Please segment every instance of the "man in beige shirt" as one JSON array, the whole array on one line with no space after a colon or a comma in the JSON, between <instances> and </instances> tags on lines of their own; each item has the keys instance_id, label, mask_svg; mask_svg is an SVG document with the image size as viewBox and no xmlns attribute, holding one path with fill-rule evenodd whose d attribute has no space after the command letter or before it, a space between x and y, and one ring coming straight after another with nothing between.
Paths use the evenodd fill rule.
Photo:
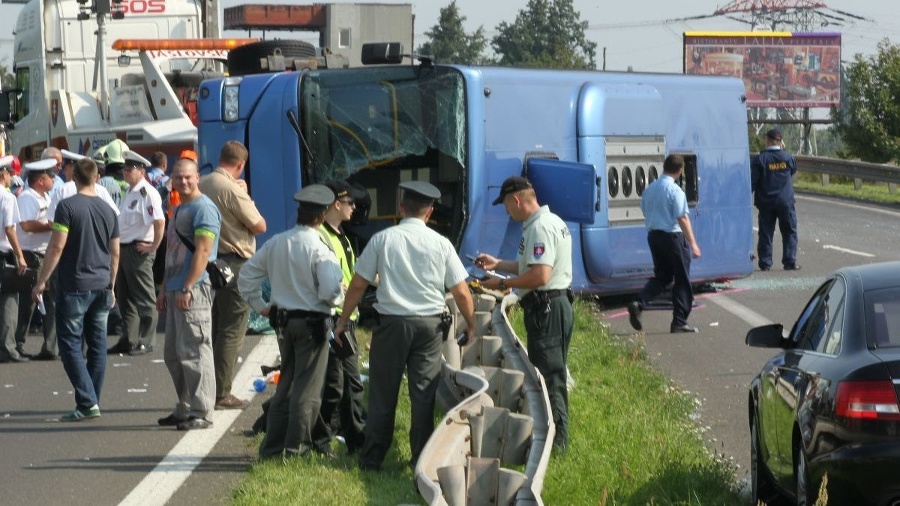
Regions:
<instances>
[{"instance_id":1,"label":"man in beige shirt","mask_svg":"<svg viewBox=\"0 0 900 506\"><path fill-rule=\"evenodd\" d=\"M240 295L236 283L242 266L256 251L256 235L266 232L266 223L248 193L246 182L241 178L248 156L247 148L237 141L229 141L223 145L219 157L219 168L200 179L199 190L211 199L218 208L222 216L218 253L218 257L226 261L234 273L234 280L227 286L215 292L212 310L213 353L216 384L216 400L215 409L244 409L248 402L234 396L231 391L237 357L242 347L249 316L249 306Z\"/></svg>"}]
</instances>

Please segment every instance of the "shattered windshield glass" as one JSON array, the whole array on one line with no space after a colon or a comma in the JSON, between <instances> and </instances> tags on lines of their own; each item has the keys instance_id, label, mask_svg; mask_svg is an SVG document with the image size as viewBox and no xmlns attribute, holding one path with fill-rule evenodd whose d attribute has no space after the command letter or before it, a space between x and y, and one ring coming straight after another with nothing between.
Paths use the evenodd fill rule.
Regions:
<instances>
[{"instance_id":1,"label":"shattered windshield glass","mask_svg":"<svg viewBox=\"0 0 900 506\"><path fill-rule=\"evenodd\" d=\"M465 165L465 97L463 76L454 69L439 67L400 66L330 71L310 71L301 84L302 130L308 149L304 156L307 175L313 183L345 178L362 169L413 165L438 156L453 159L461 166Z\"/></svg>"}]
</instances>

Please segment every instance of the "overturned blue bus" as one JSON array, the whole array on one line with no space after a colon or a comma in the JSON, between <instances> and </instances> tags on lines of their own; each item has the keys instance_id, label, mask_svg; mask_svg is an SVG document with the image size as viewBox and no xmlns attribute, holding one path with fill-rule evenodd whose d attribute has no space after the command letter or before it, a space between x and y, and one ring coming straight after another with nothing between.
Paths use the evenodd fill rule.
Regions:
<instances>
[{"instance_id":1,"label":"overturned blue bus","mask_svg":"<svg viewBox=\"0 0 900 506\"><path fill-rule=\"evenodd\" d=\"M539 199L568 222L574 239L574 288L582 292L607 294L634 291L653 273L640 204L642 190L662 172L662 160L670 153L682 154L687 162L682 182L690 203L692 224L704 255L692 263L692 279L698 283L743 277L751 274L753 247L749 155L744 89L741 80L723 77L437 65L427 61L416 65L382 65L360 68L308 69L226 77L201 83L198 105L200 155L205 170L215 166L221 144L234 139L247 145L250 155L245 174L252 197L268 222L269 235L293 226L297 214L293 194L303 185L345 178L368 191L372 202L348 228L363 240L397 221L397 183L424 179L441 189L443 195L429 224L456 244L461 257L483 252L514 259L521 228L506 215L503 206L490 205L507 176L523 174L533 182Z\"/></svg>"}]
</instances>

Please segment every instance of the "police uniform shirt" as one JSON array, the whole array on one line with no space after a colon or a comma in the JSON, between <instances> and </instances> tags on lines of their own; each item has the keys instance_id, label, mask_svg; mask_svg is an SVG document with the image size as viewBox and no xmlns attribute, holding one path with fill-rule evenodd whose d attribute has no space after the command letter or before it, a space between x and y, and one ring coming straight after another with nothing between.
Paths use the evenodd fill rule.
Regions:
<instances>
[{"instance_id":1,"label":"police uniform shirt","mask_svg":"<svg viewBox=\"0 0 900 506\"><path fill-rule=\"evenodd\" d=\"M66 198L73 196L77 193L77 187L74 181L69 181L57 189L52 190L49 207L47 211L47 219L53 221L58 203ZM118 205L113 200L108 191L102 185L95 183L94 188L96 194L113 209L117 217L119 213Z\"/></svg>"},{"instance_id":2,"label":"police uniform shirt","mask_svg":"<svg viewBox=\"0 0 900 506\"><path fill-rule=\"evenodd\" d=\"M522 237L519 244L518 256L519 274L524 273L532 264L547 265L552 268L551 275L546 285L538 289L543 290L567 289L571 286L572 278L572 244L570 230L564 221L550 211L549 206L542 206L524 222ZM531 289L519 289L520 298L528 293Z\"/></svg>"},{"instance_id":3,"label":"police uniform shirt","mask_svg":"<svg viewBox=\"0 0 900 506\"><path fill-rule=\"evenodd\" d=\"M161 198L157 190L150 185L146 180L141 179L139 183L127 191L119 207L119 216L120 240L122 244L128 244L136 241L147 242L152 242L154 237L154 221L165 221Z\"/></svg>"},{"instance_id":4,"label":"police uniform shirt","mask_svg":"<svg viewBox=\"0 0 900 506\"><path fill-rule=\"evenodd\" d=\"M238 288L242 296L256 312L260 312L270 304L286 310L303 310L331 314L333 307L342 302L343 296L341 284L342 273L333 253L323 242L317 230L307 226L297 225L292 229L278 234L268 240L241 268L238 280ZM261 286L266 279L270 280L271 290L270 303L262 299Z\"/></svg>"},{"instance_id":5,"label":"police uniform shirt","mask_svg":"<svg viewBox=\"0 0 900 506\"><path fill-rule=\"evenodd\" d=\"M753 180L753 190L755 194L755 205L794 204L794 199L793 187L791 179L796 170L795 158L789 153L778 146L771 146L759 154L752 166Z\"/></svg>"},{"instance_id":6,"label":"police uniform shirt","mask_svg":"<svg viewBox=\"0 0 900 506\"><path fill-rule=\"evenodd\" d=\"M6 234L4 229L18 224L20 220L16 197L11 192L0 189L0 225L3 229L0 233L0 252L6 253L10 251L12 247Z\"/></svg>"},{"instance_id":7,"label":"police uniform shirt","mask_svg":"<svg viewBox=\"0 0 900 506\"><path fill-rule=\"evenodd\" d=\"M643 194L641 202L641 209L644 215L647 230L654 230L672 233L682 232L677 219L690 213L684 191L676 184L674 179L669 174L662 174L657 180L646 188Z\"/></svg>"},{"instance_id":8,"label":"police uniform shirt","mask_svg":"<svg viewBox=\"0 0 900 506\"><path fill-rule=\"evenodd\" d=\"M355 272L371 284L375 278L376 274L380 275L374 307L380 314L398 316L423 316L438 315L444 311L446 290L467 278L468 274L449 240L427 227L423 220L416 218L405 218L397 225L384 230L374 235L358 259Z\"/></svg>"},{"instance_id":9,"label":"police uniform shirt","mask_svg":"<svg viewBox=\"0 0 900 506\"><path fill-rule=\"evenodd\" d=\"M45 222L48 218L48 209L51 203L50 197L46 194L42 196L32 188L28 187L22 191L17 200L20 218L21 221L30 221ZM43 232L26 232L19 223L17 229L17 233L21 248L25 251L30 251L44 255L51 235L50 230Z\"/></svg>"}]
</instances>

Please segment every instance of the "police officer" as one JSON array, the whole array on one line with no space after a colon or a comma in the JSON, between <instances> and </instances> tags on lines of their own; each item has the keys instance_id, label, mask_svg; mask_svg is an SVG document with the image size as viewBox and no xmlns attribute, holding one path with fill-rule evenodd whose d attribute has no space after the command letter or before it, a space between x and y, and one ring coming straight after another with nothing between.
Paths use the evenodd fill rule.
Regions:
<instances>
[{"instance_id":1,"label":"police officer","mask_svg":"<svg viewBox=\"0 0 900 506\"><path fill-rule=\"evenodd\" d=\"M440 316L446 308L445 295L448 288L467 325L468 340L475 336L474 304L466 282L467 273L450 241L426 226L434 204L441 196L439 189L425 182L410 181L399 184L402 191L399 213L402 217L401 223L374 234L359 258L335 332L337 336L349 327L350 317L354 312L366 288L379 277L375 308L379 316L379 322L373 333L370 351L368 418L366 422L365 439L359 458L359 466L365 470L379 470L392 442L396 407L403 371L407 371L411 409L410 439L411 457L410 465L414 466L434 428L434 406L438 381L443 333Z\"/></svg>"},{"instance_id":2,"label":"police officer","mask_svg":"<svg viewBox=\"0 0 900 506\"><path fill-rule=\"evenodd\" d=\"M123 322L120 340L109 351L116 353L127 353L133 356L152 352L156 341L157 313L155 306L156 294L153 271L156 252L165 235L165 218L159 193L147 180L145 176L150 161L134 151L126 150L123 155L125 162L122 175L129 186L120 204L119 222L121 255L115 291Z\"/></svg>"},{"instance_id":3,"label":"police officer","mask_svg":"<svg viewBox=\"0 0 900 506\"><path fill-rule=\"evenodd\" d=\"M252 308L270 319L283 336L281 377L269 408L265 435L259 450L260 458L303 455L315 449L313 439L313 429L319 414L328 356L326 321L330 324L332 308L339 303L342 295L341 270L334 255L323 242L317 231L324 219L326 209L335 199L333 191L323 185L311 185L300 190L293 198L299 202L297 227L273 236L244 264L238 277L238 290ZM271 284L270 302L262 298L262 284L267 278Z\"/></svg>"},{"instance_id":4,"label":"police officer","mask_svg":"<svg viewBox=\"0 0 900 506\"><path fill-rule=\"evenodd\" d=\"M797 270L801 268L796 259L797 241L797 222L792 177L796 171L795 157L782 148L782 132L777 129L771 129L766 134L766 148L751 162L752 188L754 195L754 203L758 210L758 265L761 271L769 271L772 265L774 231L777 220L782 237L783 244L782 263L785 270Z\"/></svg>"},{"instance_id":5,"label":"police officer","mask_svg":"<svg viewBox=\"0 0 900 506\"><path fill-rule=\"evenodd\" d=\"M504 204L511 219L523 223L523 234L519 244L517 260L501 260L484 253L478 255L475 262L482 269L517 273L517 276L506 279L491 277L481 282L485 288L504 291L508 288L518 288L524 314L529 359L545 377L556 431L553 447L560 451L567 450L569 425L567 379L567 355L573 330L574 314L572 303L574 299L571 289L572 275L572 248L570 231L564 221L550 211L549 206L539 206L533 187L527 179L514 175L503 182L499 197L493 201L493 205Z\"/></svg>"},{"instance_id":6,"label":"police officer","mask_svg":"<svg viewBox=\"0 0 900 506\"><path fill-rule=\"evenodd\" d=\"M336 414L339 421L340 432L343 436L350 454L362 447L364 437L365 413L363 402L365 389L361 379L358 363L358 355L354 354L340 359L333 349L329 354L327 371L320 412L321 418L315 429L315 440L317 447L324 453L331 452L330 443L333 436L332 421ZM366 193L353 187L345 181L335 180L325 184L335 193L335 200L327 209L324 221L318 231L323 240L335 254L342 271L342 282L345 287L350 285L356 261L355 245L343 228L342 223L350 221L356 208L356 199L365 199ZM354 341L353 345L356 349L355 324L358 319L358 310L350 316L350 324L349 333L343 334ZM336 307L337 316L341 315L341 307Z\"/></svg>"},{"instance_id":7,"label":"police officer","mask_svg":"<svg viewBox=\"0 0 900 506\"><path fill-rule=\"evenodd\" d=\"M674 280L672 291L673 319L670 326L670 333L696 333L699 329L688 324L687 320L692 308L693 300L692 288L690 284L690 267L692 256L699 259L701 252L693 233L685 193L675 181L680 177L684 167L684 158L679 155L670 155L664 160L662 176L646 188L642 196L641 207L648 232L648 242L654 265L654 275L648 280L639 296L639 300L628 304L631 325L637 330L642 330L641 314L647 303L662 292Z\"/></svg>"}]
</instances>

